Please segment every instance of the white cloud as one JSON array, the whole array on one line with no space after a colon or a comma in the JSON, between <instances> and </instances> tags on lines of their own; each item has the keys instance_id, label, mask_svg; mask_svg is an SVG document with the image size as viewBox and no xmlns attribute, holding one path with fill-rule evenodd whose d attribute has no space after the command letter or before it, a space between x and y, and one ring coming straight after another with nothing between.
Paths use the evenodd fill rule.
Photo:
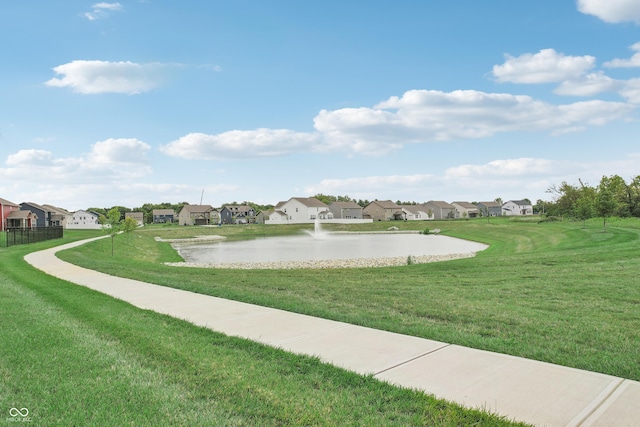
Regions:
<instances>
[{"instance_id":1,"label":"white cloud","mask_svg":"<svg viewBox=\"0 0 640 427\"><path fill-rule=\"evenodd\" d=\"M501 65L495 65L492 72L498 82L527 83L540 83L559 82L564 80L578 78L594 67L595 63L595 57L591 56L566 56L557 52L553 49L544 49L535 54L528 53L517 57L506 55L506 61Z\"/></svg>"},{"instance_id":2,"label":"white cloud","mask_svg":"<svg viewBox=\"0 0 640 427\"><path fill-rule=\"evenodd\" d=\"M535 174L548 174L554 171L556 166L553 161L544 159L528 158L520 158L516 159L496 160L483 165L476 165L468 164L452 167L445 171L446 178L471 178L476 179L482 177L508 177L529 176Z\"/></svg>"},{"instance_id":3,"label":"white cloud","mask_svg":"<svg viewBox=\"0 0 640 427\"><path fill-rule=\"evenodd\" d=\"M147 144L136 139L115 139L111 138L101 142L97 142L92 146L92 150L89 159L96 164L143 164L147 163L147 154L151 147Z\"/></svg>"},{"instance_id":4,"label":"white cloud","mask_svg":"<svg viewBox=\"0 0 640 427\"><path fill-rule=\"evenodd\" d=\"M591 73L580 78L562 82L553 92L562 95L587 96L592 96L604 92L615 92L619 90L624 86L624 82L613 79L607 76L602 72L598 72L594 73Z\"/></svg>"},{"instance_id":5,"label":"white cloud","mask_svg":"<svg viewBox=\"0 0 640 427\"><path fill-rule=\"evenodd\" d=\"M106 18L109 15L108 12L120 11L124 9L121 3L112 3L100 2L102 3L97 3L92 6L92 11L84 14L84 15L88 20L92 21Z\"/></svg>"},{"instance_id":6,"label":"white cloud","mask_svg":"<svg viewBox=\"0 0 640 427\"><path fill-rule=\"evenodd\" d=\"M640 41L631 46L630 49L636 52L630 59L614 59L610 61L604 63L603 66L611 68L623 68L640 67Z\"/></svg>"},{"instance_id":7,"label":"white cloud","mask_svg":"<svg viewBox=\"0 0 640 427\"><path fill-rule=\"evenodd\" d=\"M406 144L485 138L501 132L528 131L533 132L546 131L552 134L559 134L581 130L591 125L602 125L614 120L625 118L634 108L629 104L596 100L560 105L555 105L524 96L473 91L469 90L449 92L422 90L412 90L399 97L394 96L370 108L348 108L330 111L322 110L314 119L315 134L283 129L260 129L248 131L235 130L215 135L191 133L160 148L167 155L191 159L231 159L279 156L297 152L317 152L340 151L350 154L381 155L399 149Z\"/></svg>"},{"instance_id":8,"label":"white cloud","mask_svg":"<svg viewBox=\"0 0 640 427\"><path fill-rule=\"evenodd\" d=\"M624 85L619 92L621 95L629 100L629 102L636 104L640 104L640 78L636 78L625 81Z\"/></svg>"},{"instance_id":9,"label":"white cloud","mask_svg":"<svg viewBox=\"0 0 640 427\"><path fill-rule=\"evenodd\" d=\"M64 77L60 78L54 77L44 84L51 87L70 87L76 92L84 94L119 93L132 95L152 90L161 83L165 66L157 63L147 64L139 64L131 62L113 62L94 60L73 60L75 61L52 68L55 73Z\"/></svg>"},{"instance_id":10,"label":"white cloud","mask_svg":"<svg viewBox=\"0 0 640 427\"><path fill-rule=\"evenodd\" d=\"M538 131L561 132L568 129L583 128L588 125L600 125L625 116L633 110L632 105L597 100L561 105L555 105L536 100L528 96L467 91L442 92L438 91L413 90L407 92L401 97L392 97L371 108L345 109L330 111L323 110L314 120L316 129L324 135L329 148L361 153L390 151L408 143L421 143L435 141L447 141L488 137L500 132L525 131Z\"/></svg>"},{"instance_id":11,"label":"white cloud","mask_svg":"<svg viewBox=\"0 0 640 427\"><path fill-rule=\"evenodd\" d=\"M283 129L270 129L261 128L254 130L247 131L235 130L226 132L216 135L211 135L200 133L191 133L161 147L161 151L171 156L193 159L232 159L280 156L295 152L311 151L318 142L319 135L312 133L304 133Z\"/></svg>"},{"instance_id":12,"label":"white cloud","mask_svg":"<svg viewBox=\"0 0 640 427\"><path fill-rule=\"evenodd\" d=\"M143 142L133 139L110 139L93 144L89 153L76 157L56 158L51 151L30 149L19 151L8 156L6 162L8 168L0 169L1 175L8 177L19 177L25 170L29 171L30 180L49 182L65 182L72 176L74 181L83 183L105 181L110 182L127 181L133 178L144 176L152 171L145 156L151 147Z\"/></svg>"},{"instance_id":13,"label":"white cloud","mask_svg":"<svg viewBox=\"0 0 640 427\"><path fill-rule=\"evenodd\" d=\"M608 23L617 23L627 21L632 21L640 24L640 3L636 0L578 0L577 5L579 11L585 14L593 15Z\"/></svg>"},{"instance_id":14,"label":"white cloud","mask_svg":"<svg viewBox=\"0 0 640 427\"><path fill-rule=\"evenodd\" d=\"M28 149L30 150L21 150L14 154L9 155L6 162L7 165L16 167L23 166L52 166L55 161L51 152L43 150Z\"/></svg>"}]
</instances>

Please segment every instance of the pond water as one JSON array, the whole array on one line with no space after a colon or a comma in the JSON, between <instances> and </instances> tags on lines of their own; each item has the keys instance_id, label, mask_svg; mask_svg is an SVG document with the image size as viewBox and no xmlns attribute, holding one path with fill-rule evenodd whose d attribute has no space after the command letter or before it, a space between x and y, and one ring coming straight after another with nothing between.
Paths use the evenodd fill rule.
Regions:
<instances>
[{"instance_id":1,"label":"pond water","mask_svg":"<svg viewBox=\"0 0 640 427\"><path fill-rule=\"evenodd\" d=\"M216 241L208 243L186 244L173 244L186 263L209 264L248 263L268 263L357 259L368 258L377 258L433 256L478 252L488 247L483 244L440 235L406 234L380 234L322 233L317 235L308 235L277 237L270 237L239 241Z\"/></svg>"}]
</instances>

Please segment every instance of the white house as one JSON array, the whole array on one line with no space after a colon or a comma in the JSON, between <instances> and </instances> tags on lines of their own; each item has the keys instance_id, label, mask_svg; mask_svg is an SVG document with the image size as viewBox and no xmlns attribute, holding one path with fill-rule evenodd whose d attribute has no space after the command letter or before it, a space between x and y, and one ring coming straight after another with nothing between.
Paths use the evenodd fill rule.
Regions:
<instances>
[{"instance_id":1,"label":"white house","mask_svg":"<svg viewBox=\"0 0 640 427\"><path fill-rule=\"evenodd\" d=\"M96 213L83 210L80 210L73 212L71 219L67 219L66 226L67 229L100 229L102 226L99 220L99 215Z\"/></svg>"},{"instance_id":2,"label":"white house","mask_svg":"<svg viewBox=\"0 0 640 427\"><path fill-rule=\"evenodd\" d=\"M404 216L404 219L408 221L415 220L417 221L422 220L433 220L434 218L433 212L430 213L428 208L423 204L418 204L414 205L400 205Z\"/></svg>"},{"instance_id":3,"label":"white house","mask_svg":"<svg viewBox=\"0 0 640 427\"><path fill-rule=\"evenodd\" d=\"M533 215L533 207L531 203L525 200L511 200L506 202L502 205L502 209L503 215L508 216L514 216Z\"/></svg>"},{"instance_id":4,"label":"white house","mask_svg":"<svg viewBox=\"0 0 640 427\"><path fill-rule=\"evenodd\" d=\"M321 220L333 220L333 215L326 204L315 198L294 197L285 202L278 203L273 213L269 215L269 220L265 219L265 224L284 223L313 223L318 218Z\"/></svg>"}]
</instances>

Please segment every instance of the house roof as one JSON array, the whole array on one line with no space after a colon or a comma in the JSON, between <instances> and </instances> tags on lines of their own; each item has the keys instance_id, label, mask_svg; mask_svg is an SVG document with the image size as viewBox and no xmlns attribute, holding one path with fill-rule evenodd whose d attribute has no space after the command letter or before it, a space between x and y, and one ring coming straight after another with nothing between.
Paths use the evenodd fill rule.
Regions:
<instances>
[{"instance_id":1,"label":"house roof","mask_svg":"<svg viewBox=\"0 0 640 427\"><path fill-rule=\"evenodd\" d=\"M501 208L502 206L501 204L494 201L489 201L487 202L478 202L478 204L481 204L488 208L492 207L497 208Z\"/></svg>"},{"instance_id":2,"label":"house roof","mask_svg":"<svg viewBox=\"0 0 640 427\"><path fill-rule=\"evenodd\" d=\"M400 205L401 208L413 214L418 214L416 213L424 212L424 206L418 205Z\"/></svg>"},{"instance_id":3,"label":"house roof","mask_svg":"<svg viewBox=\"0 0 640 427\"><path fill-rule=\"evenodd\" d=\"M154 209L152 213L153 213L154 217L156 215L175 215L175 211L172 209Z\"/></svg>"},{"instance_id":4,"label":"house roof","mask_svg":"<svg viewBox=\"0 0 640 427\"><path fill-rule=\"evenodd\" d=\"M330 207L337 207L341 209L361 209L362 207L355 202L351 201L336 201L331 203Z\"/></svg>"},{"instance_id":5,"label":"house roof","mask_svg":"<svg viewBox=\"0 0 640 427\"><path fill-rule=\"evenodd\" d=\"M450 209L454 208L452 205L445 201L430 201L426 203L429 204L430 204L442 209Z\"/></svg>"},{"instance_id":6,"label":"house roof","mask_svg":"<svg viewBox=\"0 0 640 427\"><path fill-rule=\"evenodd\" d=\"M251 206L247 205L224 205L223 208L226 208L235 213L246 213L254 209Z\"/></svg>"},{"instance_id":7,"label":"house roof","mask_svg":"<svg viewBox=\"0 0 640 427\"><path fill-rule=\"evenodd\" d=\"M10 213L7 217L9 219L22 219L32 217L38 218L36 214L28 210L15 210Z\"/></svg>"},{"instance_id":8,"label":"house roof","mask_svg":"<svg viewBox=\"0 0 640 427\"><path fill-rule=\"evenodd\" d=\"M293 197L289 200L295 200L299 202L308 207L328 207L326 204L317 199L313 197L306 198L300 197Z\"/></svg>"},{"instance_id":9,"label":"house roof","mask_svg":"<svg viewBox=\"0 0 640 427\"><path fill-rule=\"evenodd\" d=\"M375 203L382 207L384 209L400 209L401 207L397 204L394 202L390 200L386 200L382 201L374 201L369 204L371 204Z\"/></svg>"},{"instance_id":10,"label":"house roof","mask_svg":"<svg viewBox=\"0 0 640 427\"><path fill-rule=\"evenodd\" d=\"M72 214L68 211L64 209L52 205L46 204L41 205L48 210L55 213L65 215L69 215Z\"/></svg>"},{"instance_id":11,"label":"house roof","mask_svg":"<svg viewBox=\"0 0 640 427\"><path fill-rule=\"evenodd\" d=\"M460 206L461 208L468 209L478 209L477 206L469 202L456 201L451 203Z\"/></svg>"},{"instance_id":12,"label":"house roof","mask_svg":"<svg viewBox=\"0 0 640 427\"><path fill-rule=\"evenodd\" d=\"M2 198L0 198L0 204L7 206L19 207L20 205L14 203Z\"/></svg>"},{"instance_id":13,"label":"house roof","mask_svg":"<svg viewBox=\"0 0 640 427\"><path fill-rule=\"evenodd\" d=\"M73 215L75 215L79 213L84 214L88 214L97 217L101 217L99 216L101 215L94 211L78 210L74 212L73 211Z\"/></svg>"},{"instance_id":14,"label":"house roof","mask_svg":"<svg viewBox=\"0 0 640 427\"><path fill-rule=\"evenodd\" d=\"M184 205L181 210L182 211L183 209L190 213L203 213L208 212L214 210L214 208L210 205Z\"/></svg>"},{"instance_id":15,"label":"house roof","mask_svg":"<svg viewBox=\"0 0 640 427\"><path fill-rule=\"evenodd\" d=\"M27 205L43 211L45 212L50 211L45 207L40 205L32 202L25 202L21 203L21 208L22 206L23 205Z\"/></svg>"},{"instance_id":16,"label":"house roof","mask_svg":"<svg viewBox=\"0 0 640 427\"><path fill-rule=\"evenodd\" d=\"M511 200L506 203L511 202L519 206L530 206L531 204L531 203L525 200Z\"/></svg>"}]
</instances>

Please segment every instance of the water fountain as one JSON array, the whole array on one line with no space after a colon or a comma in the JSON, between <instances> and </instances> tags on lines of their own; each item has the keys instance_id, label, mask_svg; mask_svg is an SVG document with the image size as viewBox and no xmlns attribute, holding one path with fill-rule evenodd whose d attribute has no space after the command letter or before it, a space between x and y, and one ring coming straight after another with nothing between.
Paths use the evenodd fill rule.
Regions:
<instances>
[{"instance_id":1,"label":"water fountain","mask_svg":"<svg viewBox=\"0 0 640 427\"><path fill-rule=\"evenodd\" d=\"M328 233L323 230L321 225L320 218L317 216L314 221L314 230L312 231L308 230L304 230L315 239L323 239L327 237L328 237Z\"/></svg>"}]
</instances>

